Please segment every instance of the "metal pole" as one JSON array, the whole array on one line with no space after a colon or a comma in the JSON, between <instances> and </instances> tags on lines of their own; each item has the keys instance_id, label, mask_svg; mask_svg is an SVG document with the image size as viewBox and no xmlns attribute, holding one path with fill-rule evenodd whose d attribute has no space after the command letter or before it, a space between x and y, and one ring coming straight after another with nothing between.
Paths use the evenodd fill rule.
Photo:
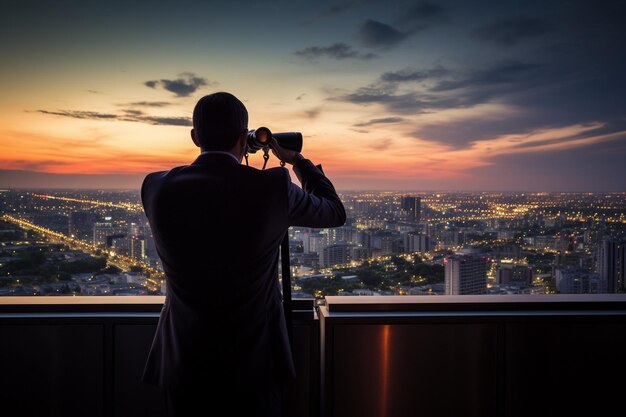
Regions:
<instances>
[{"instance_id":1,"label":"metal pole","mask_svg":"<svg viewBox=\"0 0 626 417\"><path fill-rule=\"evenodd\" d=\"M282 278L282 282L283 304L287 330L292 353L293 353L293 330L291 284L290 264L289 245L289 232L287 231L281 244L281 258Z\"/></svg>"}]
</instances>

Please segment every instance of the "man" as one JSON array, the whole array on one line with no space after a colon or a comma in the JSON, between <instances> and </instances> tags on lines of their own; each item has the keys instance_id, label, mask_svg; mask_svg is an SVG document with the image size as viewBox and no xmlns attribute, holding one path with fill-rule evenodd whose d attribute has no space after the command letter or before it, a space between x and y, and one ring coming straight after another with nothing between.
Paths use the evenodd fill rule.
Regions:
<instances>
[{"instance_id":1,"label":"man","mask_svg":"<svg viewBox=\"0 0 626 417\"><path fill-rule=\"evenodd\" d=\"M213 410L227 410L228 415L281 416L281 385L295 376L277 276L279 246L289 226L334 227L345 224L345 210L332 185L321 170L297 152L284 149L272 138L271 150L284 164L291 164L302 185L302 189L291 182L288 169L282 167L260 170L240 164L247 148L248 114L242 102L229 93L219 92L201 98L195 106L191 134L194 143L202 153L189 165L147 175L142 185L141 196L166 276L167 295L144 373L144 381L165 388L169 416L214 415Z\"/></svg>"}]
</instances>

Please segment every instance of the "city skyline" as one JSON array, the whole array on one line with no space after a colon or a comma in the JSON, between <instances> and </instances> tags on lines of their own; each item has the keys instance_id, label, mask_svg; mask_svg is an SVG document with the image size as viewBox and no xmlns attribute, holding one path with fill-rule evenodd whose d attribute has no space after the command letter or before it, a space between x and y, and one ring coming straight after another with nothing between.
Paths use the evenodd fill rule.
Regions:
<instances>
[{"instance_id":1,"label":"city skyline","mask_svg":"<svg viewBox=\"0 0 626 417\"><path fill-rule=\"evenodd\" d=\"M624 291L626 248L626 193L423 193L411 195L389 192L352 192L339 194L346 208L347 220L343 226L335 228L292 227L289 232L290 262L294 297L305 298L334 295L415 295L619 293ZM65 190L38 192L19 190L0 190L0 295L156 295L165 292L163 267L137 191Z\"/></svg>"},{"instance_id":2,"label":"city skyline","mask_svg":"<svg viewBox=\"0 0 626 417\"><path fill-rule=\"evenodd\" d=\"M598 5L588 1L523 2L400 1L392 3L353 0L341 2L244 1L235 3L187 1L168 8L141 1L90 4L72 1L59 4L23 1L9 4L0 20L1 51L7 59L0 68L3 95L0 100L0 188L138 188L146 173L191 163L198 153L189 136L191 110L200 96L216 91L231 91L245 102L250 114L250 129L264 125L275 131L301 131L304 137L304 155L319 163L340 190L441 191L626 191L626 95L626 59L621 52L626 36L622 22L624 3L611 0ZM262 158L253 154L252 165L261 166ZM278 166L272 156L269 166Z\"/></svg>"}]
</instances>

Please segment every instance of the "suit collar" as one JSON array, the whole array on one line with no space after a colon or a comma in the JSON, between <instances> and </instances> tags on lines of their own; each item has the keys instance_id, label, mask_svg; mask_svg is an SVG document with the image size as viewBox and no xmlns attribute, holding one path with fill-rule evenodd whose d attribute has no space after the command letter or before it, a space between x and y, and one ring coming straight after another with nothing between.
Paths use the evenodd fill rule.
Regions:
<instances>
[{"instance_id":1,"label":"suit collar","mask_svg":"<svg viewBox=\"0 0 626 417\"><path fill-rule=\"evenodd\" d=\"M215 151L209 151L207 152L202 152L192 163L192 165L204 165L219 162L230 164L235 164L239 165L240 163L233 154L227 152Z\"/></svg>"}]
</instances>

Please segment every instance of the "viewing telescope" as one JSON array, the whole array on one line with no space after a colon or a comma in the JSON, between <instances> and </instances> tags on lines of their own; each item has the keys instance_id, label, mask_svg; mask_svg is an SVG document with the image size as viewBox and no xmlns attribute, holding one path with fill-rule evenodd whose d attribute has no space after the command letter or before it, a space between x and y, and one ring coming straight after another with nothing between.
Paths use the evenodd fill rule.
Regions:
<instances>
[{"instance_id":1,"label":"viewing telescope","mask_svg":"<svg viewBox=\"0 0 626 417\"><path fill-rule=\"evenodd\" d=\"M281 147L287 149L292 150L297 152L301 152L303 143L303 138L301 132L290 132L272 133L267 127L261 127L249 131L247 135L247 144L249 153L255 153L259 150L269 145L271 139L273 136Z\"/></svg>"}]
</instances>

